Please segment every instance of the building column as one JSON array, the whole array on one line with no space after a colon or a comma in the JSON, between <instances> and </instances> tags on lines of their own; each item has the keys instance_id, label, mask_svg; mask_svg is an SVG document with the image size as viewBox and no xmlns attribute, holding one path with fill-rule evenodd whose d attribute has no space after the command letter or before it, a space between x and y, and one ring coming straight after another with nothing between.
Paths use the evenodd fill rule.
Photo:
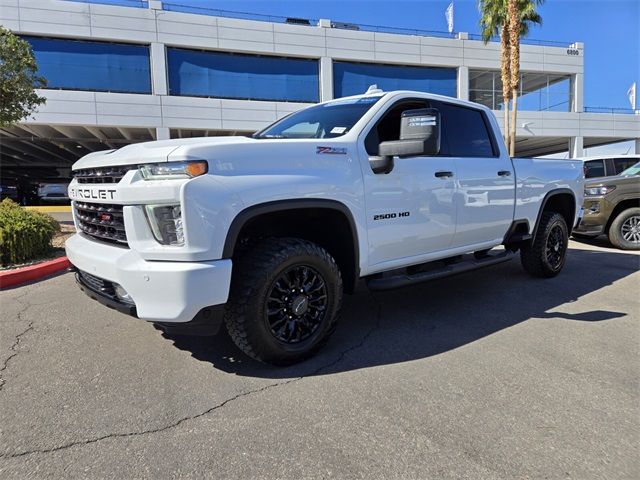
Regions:
<instances>
[{"instance_id":1,"label":"building column","mask_svg":"<svg viewBox=\"0 0 640 480\"><path fill-rule=\"evenodd\" d=\"M469 68L466 66L460 66L457 70L457 98L461 100L469 100Z\"/></svg>"},{"instance_id":2,"label":"building column","mask_svg":"<svg viewBox=\"0 0 640 480\"><path fill-rule=\"evenodd\" d=\"M167 82L167 66L165 49L165 45L161 43L151 43L150 50L152 90L155 95L168 95Z\"/></svg>"},{"instance_id":3,"label":"building column","mask_svg":"<svg viewBox=\"0 0 640 480\"><path fill-rule=\"evenodd\" d=\"M572 94L573 93L573 112L584 112L584 73L578 73L573 76ZM582 61L582 68L584 65L584 43L580 42L576 42L570 45L571 50L572 49L578 50Z\"/></svg>"},{"instance_id":4,"label":"building column","mask_svg":"<svg viewBox=\"0 0 640 480\"><path fill-rule=\"evenodd\" d=\"M166 140L170 139L170 129L167 127L156 127L156 140Z\"/></svg>"},{"instance_id":5,"label":"building column","mask_svg":"<svg viewBox=\"0 0 640 480\"><path fill-rule=\"evenodd\" d=\"M635 141L635 154L640 154L640 138L636 138Z\"/></svg>"},{"instance_id":6,"label":"building column","mask_svg":"<svg viewBox=\"0 0 640 480\"><path fill-rule=\"evenodd\" d=\"M583 97L584 99L584 74L580 73L576 73L573 78L573 112L583 112L584 110Z\"/></svg>"},{"instance_id":7,"label":"building column","mask_svg":"<svg viewBox=\"0 0 640 480\"><path fill-rule=\"evenodd\" d=\"M333 69L332 58L328 57L321 57L320 62L319 82L320 84L320 101L325 101L333 99Z\"/></svg>"},{"instance_id":8,"label":"building column","mask_svg":"<svg viewBox=\"0 0 640 480\"><path fill-rule=\"evenodd\" d=\"M583 137L579 136L577 137L571 137L569 140L569 158L576 158L584 156L583 141Z\"/></svg>"}]
</instances>

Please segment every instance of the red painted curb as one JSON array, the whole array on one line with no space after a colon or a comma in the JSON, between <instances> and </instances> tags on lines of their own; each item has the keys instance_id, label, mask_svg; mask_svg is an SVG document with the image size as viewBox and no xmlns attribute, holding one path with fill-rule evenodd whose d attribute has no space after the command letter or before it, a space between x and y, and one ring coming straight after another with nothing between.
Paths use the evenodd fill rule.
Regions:
<instances>
[{"instance_id":1,"label":"red painted curb","mask_svg":"<svg viewBox=\"0 0 640 480\"><path fill-rule=\"evenodd\" d=\"M41 279L45 277L69 268L71 265L67 257L63 257L37 264L11 270L0 272L0 289L3 289L20 285L29 282Z\"/></svg>"}]
</instances>

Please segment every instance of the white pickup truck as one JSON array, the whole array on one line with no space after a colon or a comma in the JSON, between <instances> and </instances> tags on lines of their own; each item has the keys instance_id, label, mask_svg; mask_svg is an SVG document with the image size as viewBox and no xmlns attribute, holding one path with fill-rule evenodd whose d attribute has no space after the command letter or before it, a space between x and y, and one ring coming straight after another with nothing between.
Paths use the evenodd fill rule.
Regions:
<instances>
[{"instance_id":1,"label":"white pickup truck","mask_svg":"<svg viewBox=\"0 0 640 480\"><path fill-rule=\"evenodd\" d=\"M555 277L564 266L569 234L580 218L583 195L583 172L581 162L509 158L493 113L481 105L430 94L407 91L383 92L372 88L365 94L318 104L289 115L251 137L212 137L149 142L86 155L73 166L74 179L68 187L78 233L67 241L66 250L81 290L105 305L155 323L169 332L213 334L224 324L237 346L254 359L274 364L290 364L310 356L324 344L335 327L343 293L351 293L361 278L374 290L399 287L509 260L519 249L524 269L537 277Z\"/></svg>"}]
</instances>

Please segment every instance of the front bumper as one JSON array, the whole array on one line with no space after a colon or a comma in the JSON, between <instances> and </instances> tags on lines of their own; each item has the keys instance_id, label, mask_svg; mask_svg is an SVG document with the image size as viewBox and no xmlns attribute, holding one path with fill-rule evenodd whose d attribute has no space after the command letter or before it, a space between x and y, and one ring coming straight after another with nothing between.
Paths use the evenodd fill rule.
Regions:
<instances>
[{"instance_id":1,"label":"front bumper","mask_svg":"<svg viewBox=\"0 0 640 480\"><path fill-rule=\"evenodd\" d=\"M229 293L232 265L231 259L202 262L154 261L144 260L135 250L106 244L92 240L80 234L75 234L65 244L67 256L74 267L93 276L121 285L129 294L135 304L126 308L134 307L133 314L139 318L150 321L166 323L182 323L191 321L204 308L226 303ZM93 297L102 303L107 303L85 284L83 290L93 292ZM109 305L122 311L117 305ZM124 313L132 314L131 310Z\"/></svg>"},{"instance_id":2,"label":"front bumper","mask_svg":"<svg viewBox=\"0 0 640 480\"><path fill-rule=\"evenodd\" d=\"M608 214L606 214L606 208L603 197L590 197L585 199L583 208L584 212L582 219L573 230L575 233L588 236L597 236L604 233L608 218Z\"/></svg>"}]
</instances>

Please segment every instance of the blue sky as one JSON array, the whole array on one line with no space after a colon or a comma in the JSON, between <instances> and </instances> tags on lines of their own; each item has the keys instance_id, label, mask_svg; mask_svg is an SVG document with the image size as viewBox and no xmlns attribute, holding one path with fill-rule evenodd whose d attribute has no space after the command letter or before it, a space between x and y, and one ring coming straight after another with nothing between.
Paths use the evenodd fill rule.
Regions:
<instances>
[{"instance_id":1,"label":"blue sky","mask_svg":"<svg viewBox=\"0 0 640 480\"><path fill-rule=\"evenodd\" d=\"M630 108L626 93L631 83L640 81L640 0L548 0L539 8L543 21L543 26L533 28L528 37L532 39L573 42L580 41L585 44L585 106ZM446 31L445 10L450 0L210 0L169 0L164 3L171 3L280 16L294 16L306 18L328 18L332 20L374 25ZM479 16L476 0L455 0L455 30L477 33Z\"/></svg>"}]
</instances>

